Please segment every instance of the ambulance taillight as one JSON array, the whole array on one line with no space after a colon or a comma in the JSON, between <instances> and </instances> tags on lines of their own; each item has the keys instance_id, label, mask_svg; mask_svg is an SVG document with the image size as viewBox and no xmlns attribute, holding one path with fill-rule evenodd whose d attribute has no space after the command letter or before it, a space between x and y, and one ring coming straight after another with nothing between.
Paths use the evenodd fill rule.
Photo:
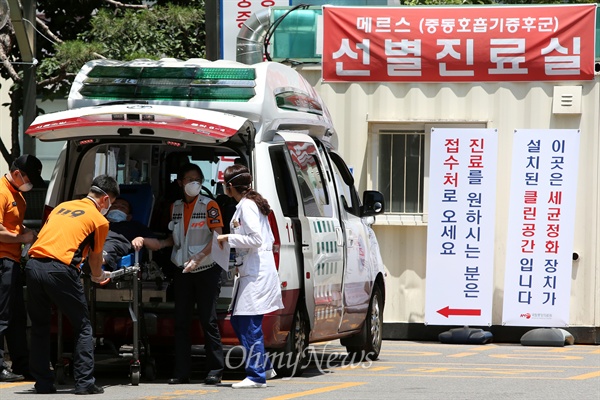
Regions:
<instances>
[{"instance_id":1,"label":"ambulance taillight","mask_svg":"<svg viewBox=\"0 0 600 400\"><path fill-rule=\"evenodd\" d=\"M278 228L276 218L273 212L271 211L268 216L268 220L274 237L273 249L272 250L274 256L276 269L279 270L280 254L280 246L281 242Z\"/></svg>"}]
</instances>

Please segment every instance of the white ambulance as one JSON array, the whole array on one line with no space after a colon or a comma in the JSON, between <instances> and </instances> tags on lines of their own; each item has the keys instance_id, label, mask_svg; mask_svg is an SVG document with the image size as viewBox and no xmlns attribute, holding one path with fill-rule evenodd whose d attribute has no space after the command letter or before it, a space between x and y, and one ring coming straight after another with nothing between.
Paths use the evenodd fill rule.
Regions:
<instances>
[{"instance_id":1,"label":"white ambulance","mask_svg":"<svg viewBox=\"0 0 600 400\"><path fill-rule=\"evenodd\" d=\"M125 62L98 60L87 63L76 77L69 96L69 111L38 116L26 133L42 141L66 141L53 173L46 200L46 213L63 201L85 196L94 176L104 172L115 176L124 189L147 188L152 194L133 205L134 211L148 208L142 203L150 198L152 212L149 224L159 234L165 235L170 203L178 197L178 187L174 181L179 166L188 161L197 163L205 173L205 192L219 201L223 198L219 177L225 166L238 158L252 169L255 189L268 199L273 210L272 227L276 237L275 254L285 308L264 318L265 343L269 349L296 363L303 361L309 343L340 339L350 353L373 360L379 356L382 339L382 319L385 295L384 268L375 236L370 226L375 215L383 211L383 197L378 191L365 191L361 199L355 189L352 173L336 150L337 137L328 112L317 93L295 70L277 63L247 65L229 61L163 59ZM158 295L144 298L144 312L153 314L152 325L146 320L148 333L155 346L171 346L173 332L172 305L166 280L159 288L143 288ZM220 327L225 345L237 345L227 311L231 296L230 273L225 280L219 305ZM96 318L96 334L117 335L116 315L98 306ZM286 362L275 366L282 374L291 374L296 366ZM169 260L154 253L153 261ZM168 279L168 266L161 265Z\"/></svg>"}]
</instances>

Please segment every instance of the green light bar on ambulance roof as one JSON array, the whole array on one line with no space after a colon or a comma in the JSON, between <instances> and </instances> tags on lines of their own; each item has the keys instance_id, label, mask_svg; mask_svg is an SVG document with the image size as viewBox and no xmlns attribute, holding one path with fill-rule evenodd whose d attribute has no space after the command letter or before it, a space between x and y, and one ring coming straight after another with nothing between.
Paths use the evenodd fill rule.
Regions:
<instances>
[{"instance_id":1,"label":"green light bar on ambulance roof","mask_svg":"<svg viewBox=\"0 0 600 400\"><path fill-rule=\"evenodd\" d=\"M199 68L197 72L196 79L209 79L216 80L220 79L235 80L256 80L255 70L252 68Z\"/></svg>"},{"instance_id":2,"label":"green light bar on ambulance roof","mask_svg":"<svg viewBox=\"0 0 600 400\"><path fill-rule=\"evenodd\" d=\"M142 67L129 67L107 66L102 66L98 65L93 68L87 75L89 77L101 78L105 78L110 77L110 78L133 79L137 79L142 71Z\"/></svg>"},{"instance_id":3,"label":"green light bar on ambulance roof","mask_svg":"<svg viewBox=\"0 0 600 400\"><path fill-rule=\"evenodd\" d=\"M93 99L120 100L131 99L168 100L213 101L247 101L255 95L255 70L251 68L215 68L193 67L134 67L112 66L95 66L88 74L79 92L84 97Z\"/></svg>"}]
</instances>

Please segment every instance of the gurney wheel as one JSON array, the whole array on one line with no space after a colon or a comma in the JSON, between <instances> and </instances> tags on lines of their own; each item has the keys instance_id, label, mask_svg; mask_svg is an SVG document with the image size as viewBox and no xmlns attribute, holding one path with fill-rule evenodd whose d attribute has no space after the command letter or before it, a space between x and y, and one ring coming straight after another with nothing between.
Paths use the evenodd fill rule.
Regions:
<instances>
[{"instance_id":1,"label":"gurney wheel","mask_svg":"<svg viewBox=\"0 0 600 400\"><path fill-rule=\"evenodd\" d=\"M139 384L140 380L140 366L138 365L132 365L130 368L131 383L133 386L137 386Z\"/></svg>"}]
</instances>

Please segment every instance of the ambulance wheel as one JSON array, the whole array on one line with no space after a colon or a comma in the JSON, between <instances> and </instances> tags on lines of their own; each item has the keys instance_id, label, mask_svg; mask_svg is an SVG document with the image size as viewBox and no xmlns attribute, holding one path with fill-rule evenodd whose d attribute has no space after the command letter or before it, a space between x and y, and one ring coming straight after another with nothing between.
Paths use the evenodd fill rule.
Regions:
<instances>
[{"instance_id":1,"label":"ambulance wheel","mask_svg":"<svg viewBox=\"0 0 600 400\"><path fill-rule=\"evenodd\" d=\"M295 312L291 329L285 346L283 351L276 352L273 361L273 366L279 376L283 377L298 376L302 375L306 366L307 352L310 330L307 315L303 308L297 307Z\"/></svg>"},{"instance_id":2,"label":"ambulance wheel","mask_svg":"<svg viewBox=\"0 0 600 400\"><path fill-rule=\"evenodd\" d=\"M373 290L372 295L364 324L360 333L349 338L342 339L341 343L346 346L348 352L353 361L357 361L368 360L372 361L378 359L381 350L382 340L383 318L383 296L380 288L377 284Z\"/></svg>"},{"instance_id":3,"label":"ambulance wheel","mask_svg":"<svg viewBox=\"0 0 600 400\"><path fill-rule=\"evenodd\" d=\"M137 386L139 384L140 380L140 366L138 365L131 365L130 368L130 375L131 383L133 386Z\"/></svg>"}]
</instances>

